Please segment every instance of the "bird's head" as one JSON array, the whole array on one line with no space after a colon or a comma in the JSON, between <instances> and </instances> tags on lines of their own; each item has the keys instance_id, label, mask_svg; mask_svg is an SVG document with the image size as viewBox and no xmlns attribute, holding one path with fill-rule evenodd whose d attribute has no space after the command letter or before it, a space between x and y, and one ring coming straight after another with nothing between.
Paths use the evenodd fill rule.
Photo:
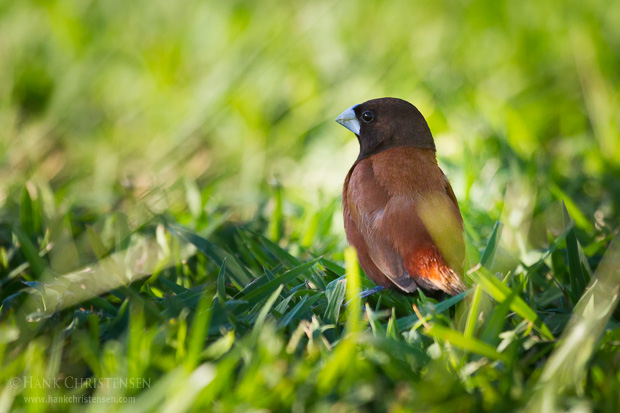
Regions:
<instances>
[{"instance_id":1,"label":"bird's head","mask_svg":"<svg viewBox=\"0 0 620 413\"><path fill-rule=\"evenodd\" d=\"M334 120L351 131L357 136L360 144L360 154L358 159L363 159L387 149L404 146L435 150L435 144L430 130L424 118L417 108L405 100L394 98L378 98L348 108Z\"/></svg>"}]
</instances>

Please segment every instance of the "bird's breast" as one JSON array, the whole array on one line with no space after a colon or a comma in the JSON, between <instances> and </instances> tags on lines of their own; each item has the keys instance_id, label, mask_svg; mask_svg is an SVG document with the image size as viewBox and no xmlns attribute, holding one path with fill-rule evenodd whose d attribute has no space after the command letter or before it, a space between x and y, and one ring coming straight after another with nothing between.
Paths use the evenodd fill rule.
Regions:
<instances>
[{"instance_id":1,"label":"bird's breast","mask_svg":"<svg viewBox=\"0 0 620 413\"><path fill-rule=\"evenodd\" d=\"M434 150L405 147L399 147L383 151L365 160L371 164L373 180L386 191L388 196L400 196L405 195L414 196L420 193L437 190L444 191L444 176L437 163Z\"/></svg>"}]
</instances>

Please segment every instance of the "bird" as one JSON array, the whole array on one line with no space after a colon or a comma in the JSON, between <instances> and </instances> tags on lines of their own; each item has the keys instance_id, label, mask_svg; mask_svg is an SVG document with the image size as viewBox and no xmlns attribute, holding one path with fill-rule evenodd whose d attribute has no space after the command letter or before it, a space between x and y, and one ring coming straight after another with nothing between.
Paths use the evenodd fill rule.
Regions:
<instances>
[{"instance_id":1,"label":"bird","mask_svg":"<svg viewBox=\"0 0 620 413\"><path fill-rule=\"evenodd\" d=\"M342 195L344 225L348 243L356 250L359 263L366 274L377 286L405 293L413 293L419 288L429 293L455 295L467 290L460 276L463 271L465 252L463 236L463 221L457 199L447 178L437 163L435 143L430 129L424 117L414 105L402 99L387 97L367 101L353 106L342 112L335 120L356 135L360 146L359 155L345 178Z\"/></svg>"}]
</instances>

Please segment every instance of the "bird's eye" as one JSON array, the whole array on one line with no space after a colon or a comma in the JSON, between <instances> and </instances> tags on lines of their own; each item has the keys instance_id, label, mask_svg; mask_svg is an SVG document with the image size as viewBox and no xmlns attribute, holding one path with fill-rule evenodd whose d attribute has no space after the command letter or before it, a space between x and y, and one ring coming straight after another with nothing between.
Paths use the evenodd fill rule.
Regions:
<instances>
[{"instance_id":1,"label":"bird's eye","mask_svg":"<svg viewBox=\"0 0 620 413\"><path fill-rule=\"evenodd\" d=\"M371 123L374 119L374 115L372 111L366 111L361 114L361 119L366 123Z\"/></svg>"}]
</instances>

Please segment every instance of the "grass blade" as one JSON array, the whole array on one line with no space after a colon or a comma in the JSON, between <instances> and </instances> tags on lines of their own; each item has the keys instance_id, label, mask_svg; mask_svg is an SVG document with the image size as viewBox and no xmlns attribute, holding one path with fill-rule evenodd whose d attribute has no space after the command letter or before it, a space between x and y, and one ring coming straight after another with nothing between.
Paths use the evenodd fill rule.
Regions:
<instances>
[{"instance_id":1,"label":"grass blade","mask_svg":"<svg viewBox=\"0 0 620 413\"><path fill-rule=\"evenodd\" d=\"M360 310L361 300L359 296L360 288L360 275L356 252L353 248L349 247L345 251L345 260L347 271L347 281L345 294L347 302L347 317L346 328L349 333L356 332L359 330L360 324Z\"/></svg>"},{"instance_id":2,"label":"grass blade","mask_svg":"<svg viewBox=\"0 0 620 413\"><path fill-rule=\"evenodd\" d=\"M13 227L13 232L17 237L21 246L21 250L29 264L32 271L32 278L25 273L23 273L24 278L30 281L40 278L47 269L47 264L39 254L37 250L26 233L19 228Z\"/></svg>"},{"instance_id":3,"label":"grass blade","mask_svg":"<svg viewBox=\"0 0 620 413\"><path fill-rule=\"evenodd\" d=\"M479 285L475 287L465 327L464 332L465 337L473 337L476 328L476 324L479 316L479 309L481 301L482 295L482 290Z\"/></svg>"},{"instance_id":4,"label":"grass blade","mask_svg":"<svg viewBox=\"0 0 620 413\"><path fill-rule=\"evenodd\" d=\"M504 302L511 296L511 289L494 277L484 268L479 266L468 272L469 277L477 284L488 294L500 303ZM510 309L525 319L531 322L540 333L548 340L553 340L554 338L548 328L538 316L534 310L526 304L524 300L516 296L510 306Z\"/></svg>"},{"instance_id":5,"label":"grass blade","mask_svg":"<svg viewBox=\"0 0 620 413\"><path fill-rule=\"evenodd\" d=\"M217 294L219 302L223 305L226 301L226 293L225 289L226 277L226 257L222 262L217 278Z\"/></svg>"},{"instance_id":6,"label":"grass blade","mask_svg":"<svg viewBox=\"0 0 620 413\"><path fill-rule=\"evenodd\" d=\"M344 279L337 279L328 284L325 292L328 302L328 304L323 317L331 323L337 324L339 319L340 313L345 296L346 282Z\"/></svg>"},{"instance_id":7,"label":"grass blade","mask_svg":"<svg viewBox=\"0 0 620 413\"><path fill-rule=\"evenodd\" d=\"M242 297L244 300L253 305L265 297L269 296L280 285L286 285L299 277L313 266L318 260L314 259L286 272L275 279L270 281L263 286Z\"/></svg>"},{"instance_id":8,"label":"grass blade","mask_svg":"<svg viewBox=\"0 0 620 413\"><path fill-rule=\"evenodd\" d=\"M474 290L468 290L455 296L449 298L439 303L435 307L435 313L440 314L446 311L453 306L460 302ZM400 331L404 331L411 328L415 323L419 321L417 315L413 314L413 315L402 317L397 321L397 326Z\"/></svg>"},{"instance_id":9,"label":"grass blade","mask_svg":"<svg viewBox=\"0 0 620 413\"><path fill-rule=\"evenodd\" d=\"M201 252L212 260L218 265L226 259L228 259L227 267L228 267L233 282L240 290L246 285L252 281L251 277L245 270L233 254L230 253L209 241L179 226L175 225L170 227L171 232L175 234L184 240L192 244Z\"/></svg>"},{"instance_id":10,"label":"grass blade","mask_svg":"<svg viewBox=\"0 0 620 413\"><path fill-rule=\"evenodd\" d=\"M186 366L191 369L198 365L198 364L202 350L207 339L212 310L210 310L211 302L211 298L209 290L205 289L203 293L194 316L191 328L189 334L188 352L186 360Z\"/></svg>"},{"instance_id":11,"label":"grass blade","mask_svg":"<svg viewBox=\"0 0 620 413\"><path fill-rule=\"evenodd\" d=\"M277 299L280 295L285 285L280 284L267 300L261 309L257 318L254 324L254 330L257 331L261 329L264 324L267 316L271 310Z\"/></svg>"},{"instance_id":12,"label":"grass blade","mask_svg":"<svg viewBox=\"0 0 620 413\"><path fill-rule=\"evenodd\" d=\"M325 298L323 293L316 293L311 296L305 295L302 300L293 307L290 312L286 313L278 324L278 328L283 328L287 326L292 322L302 317L305 312L310 309L311 306L321 298Z\"/></svg>"},{"instance_id":13,"label":"grass blade","mask_svg":"<svg viewBox=\"0 0 620 413\"><path fill-rule=\"evenodd\" d=\"M498 221L496 221L494 228L480 260L480 264L484 267L491 269L499 244L503 227L503 225Z\"/></svg>"},{"instance_id":14,"label":"grass blade","mask_svg":"<svg viewBox=\"0 0 620 413\"><path fill-rule=\"evenodd\" d=\"M587 284L586 277L582 269L582 265L579 252L579 245L572 222L565 205L563 203L564 223L566 230L566 244L569 269L570 288L572 293L575 297L580 297L583 293Z\"/></svg>"},{"instance_id":15,"label":"grass blade","mask_svg":"<svg viewBox=\"0 0 620 413\"><path fill-rule=\"evenodd\" d=\"M499 335L502 331L503 327L505 324L507 315L514 300L518 295L519 288L514 288L508 298L494 309L491 318L482 333L480 339L485 342L494 345L498 343L499 339Z\"/></svg>"},{"instance_id":16,"label":"grass blade","mask_svg":"<svg viewBox=\"0 0 620 413\"><path fill-rule=\"evenodd\" d=\"M507 364L511 363L510 357L506 354L500 353L493 347L479 340L465 336L455 330L449 329L435 324L425 331L425 334L437 339L444 340L448 342L452 345L466 351L482 355L492 359L499 360Z\"/></svg>"}]
</instances>

